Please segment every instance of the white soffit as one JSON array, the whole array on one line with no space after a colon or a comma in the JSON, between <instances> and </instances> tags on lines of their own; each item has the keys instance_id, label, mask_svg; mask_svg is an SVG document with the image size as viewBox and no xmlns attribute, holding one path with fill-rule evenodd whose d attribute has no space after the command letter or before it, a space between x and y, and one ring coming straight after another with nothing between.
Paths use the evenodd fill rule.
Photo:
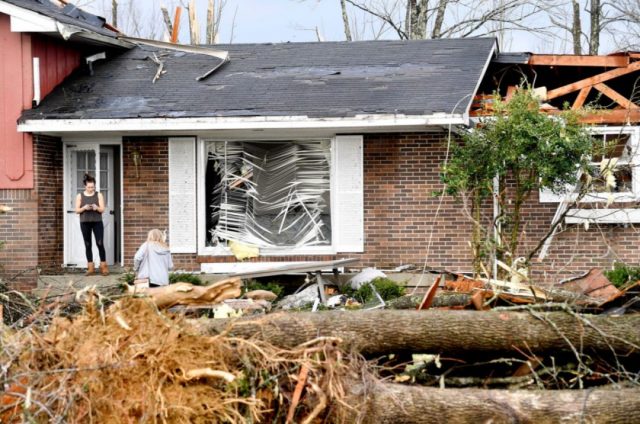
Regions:
<instances>
[{"instance_id":1,"label":"white soffit","mask_svg":"<svg viewBox=\"0 0 640 424\"><path fill-rule=\"evenodd\" d=\"M582 224L585 222L591 222L603 224L633 224L640 223L640 209L571 209L565 218L565 222L568 224Z\"/></svg>"},{"instance_id":2,"label":"white soffit","mask_svg":"<svg viewBox=\"0 0 640 424\"><path fill-rule=\"evenodd\" d=\"M425 116L381 115L367 115L344 118L311 118L304 116L264 117L219 117L197 118L147 118L125 119L58 119L26 120L18 125L18 131L23 132L43 133L60 132L115 132L122 131L143 133L151 131L196 131L253 129L257 130L274 129L340 129L363 128L386 128L435 126L448 125L465 125L469 122L465 114L435 114Z\"/></svg>"}]
</instances>

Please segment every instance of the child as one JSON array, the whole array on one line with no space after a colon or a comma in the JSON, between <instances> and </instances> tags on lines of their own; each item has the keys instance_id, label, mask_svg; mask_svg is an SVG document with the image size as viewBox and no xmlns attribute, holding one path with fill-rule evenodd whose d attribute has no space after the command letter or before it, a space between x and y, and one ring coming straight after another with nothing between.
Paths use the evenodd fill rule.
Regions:
<instances>
[{"instance_id":1,"label":"child","mask_svg":"<svg viewBox=\"0 0 640 424\"><path fill-rule=\"evenodd\" d=\"M169 284L169 270L173 268L173 264L171 254L168 246L165 241L167 237L158 229L151 229L148 234L147 241L141 245L134 257L134 270L136 273L136 279L141 280L148 279L149 287L165 286Z\"/></svg>"}]
</instances>

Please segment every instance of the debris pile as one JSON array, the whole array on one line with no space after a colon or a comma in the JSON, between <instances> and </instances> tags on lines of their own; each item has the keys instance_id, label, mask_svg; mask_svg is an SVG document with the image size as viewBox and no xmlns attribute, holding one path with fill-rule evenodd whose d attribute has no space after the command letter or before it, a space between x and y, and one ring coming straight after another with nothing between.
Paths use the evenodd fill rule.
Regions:
<instances>
[{"instance_id":1,"label":"debris pile","mask_svg":"<svg viewBox=\"0 0 640 424\"><path fill-rule=\"evenodd\" d=\"M0 422L50 421L83 422L282 422L286 418L291 422L312 422L316 417L341 422L341 415L358 405L345 403L347 392L344 381L361 374L362 362L355 356L348 358L336 347L337 339L314 338L292 349L281 349L262 341L238 339L227 335L205 336L198 334L184 318L160 312L148 299L127 298L117 302L109 308L95 301L88 302L85 312L72 319L56 317L46 329L30 328L19 331L3 330L1 350L3 393L0 397Z\"/></svg>"},{"instance_id":2,"label":"debris pile","mask_svg":"<svg viewBox=\"0 0 640 424\"><path fill-rule=\"evenodd\" d=\"M240 298L240 280L234 277L202 288L180 283L161 288L146 289L111 300L88 288L73 298L84 303L83 309L61 314L63 303L39 304L16 327L3 326L0 350L0 380L4 386L0 399L0 422L50 421L83 422L185 422L420 423L428 416L443 422L640 422L640 344L639 283L627 278L614 288L603 273L594 269L584 275L545 289L522 282L475 279L458 274L442 273L425 293L387 301L389 293L400 294L396 286L379 284L383 277L369 270L338 288L386 297L381 306L359 305L360 310L348 310L348 295L334 292L334 286L319 273L307 281L308 301L324 306L307 313L270 309L280 293L275 285L254 286ZM194 319L188 308L207 308L214 313Z\"/></svg>"}]
</instances>

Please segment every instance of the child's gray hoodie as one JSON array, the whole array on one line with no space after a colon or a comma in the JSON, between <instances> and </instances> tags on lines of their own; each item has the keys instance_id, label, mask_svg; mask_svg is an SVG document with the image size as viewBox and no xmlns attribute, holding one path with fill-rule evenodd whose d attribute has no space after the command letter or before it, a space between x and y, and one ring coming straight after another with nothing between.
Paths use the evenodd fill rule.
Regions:
<instances>
[{"instance_id":1,"label":"child's gray hoodie","mask_svg":"<svg viewBox=\"0 0 640 424\"><path fill-rule=\"evenodd\" d=\"M136 271L136 278L142 279L149 278L150 283L157 285L169 285L169 270L173 268L173 264L171 254L168 248L152 242L145 242L139 248L134 257L134 271Z\"/></svg>"}]
</instances>

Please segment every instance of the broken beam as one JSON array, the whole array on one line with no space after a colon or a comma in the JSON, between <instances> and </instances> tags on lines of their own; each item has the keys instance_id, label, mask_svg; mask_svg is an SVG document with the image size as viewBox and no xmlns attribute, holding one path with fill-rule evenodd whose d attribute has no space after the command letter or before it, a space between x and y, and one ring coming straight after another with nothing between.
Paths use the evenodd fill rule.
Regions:
<instances>
[{"instance_id":1,"label":"broken beam","mask_svg":"<svg viewBox=\"0 0 640 424\"><path fill-rule=\"evenodd\" d=\"M170 39L172 44L176 44L179 36L180 20L182 8L178 5L175 10L175 13L173 25L173 32L171 33L171 37Z\"/></svg>"},{"instance_id":2,"label":"broken beam","mask_svg":"<svg viewBox=\"0 0 640 424\"><path fill-rule=\"evenodd\" d=\"M629 123L636 123L640 122L640 109L616 109L614 110L600 110L580 115L579 121L584 124L616 124L623 125ZM549 114L557 114L563 112L559 110L546 110L545 112Z\"/></svg>"},{"instance_id":3,"label":"broken beam","mask_svg":"<svg viewBox=\"0 0 640 424\"><path fill-rule=\"evenodd\" d=\"M640 107L632 102L628 99L610 87L603 83L601 83L594 85L594 89L595 88L606 96L613 100L620 105L626 109L639 109Z\"/></svg>"},{"instance_id":4,"label":"broken beam","mask_svg":"<svg viewBox=\"0 0 640 424\"><path fill-rule=\"evenodd\" d=\"M591 89L591 86L588 86L581 89L577 97L572 106L572 109L576 110L581 108L583 105Z\"/></svg>"},{"instance_id":5,"label":"broken beam","mask_svg":"<svg viewBox=\"0 0 640 424\"><path fill-rule=\"evenodd\" d=\"M619 68L596 75L552 90L548 91L546 100L550 100L573 92L581 89L585 87L592 86L633 72L640 69L640 61L631 64L623 68Z\"/></svg>"},{"instance_id":6,"label":"broken beam","mask_svg":"<svg viewBox=\"0 0 640 424\"><path fill-rule=\"evenodd\" d=\"M542 55L532 54L528 62L529 65L565 66L600 67L625 67L629 65L630 61L630 56L606 56L559 55Z\"/></svg>"}]
</instances>

